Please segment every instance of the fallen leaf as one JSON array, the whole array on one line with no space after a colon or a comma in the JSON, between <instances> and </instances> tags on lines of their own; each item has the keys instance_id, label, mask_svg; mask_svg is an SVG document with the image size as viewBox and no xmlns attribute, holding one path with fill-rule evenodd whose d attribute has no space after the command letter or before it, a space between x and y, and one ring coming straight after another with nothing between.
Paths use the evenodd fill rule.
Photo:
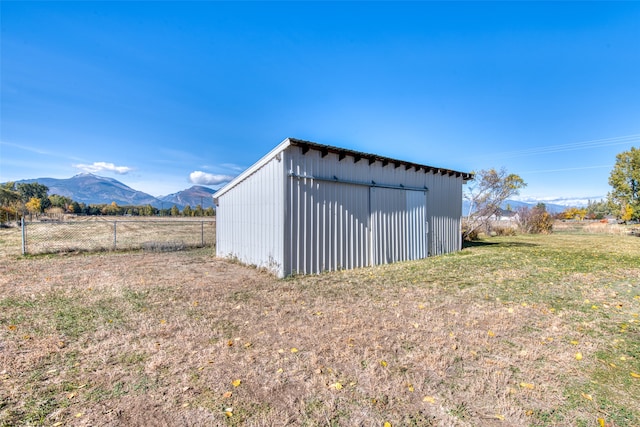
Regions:
<instances>
[{"instance_id":1,"label":"fallen leaf","mask_svg":"<svg viewBox=\"0 0 640 427\"><path fill-rule=\"evenodd\" d=\"M413 392L414 392L414 388L412 384L407 384L408 390L408 391Z\"/></svg>"},{"instance_id":2,"label":"fallen leaf","mask_svg":"<svg viewBox=\"0 0 640 427\"><path fill-rule=\"evenodd\" d=\"M16 330L16 325L10 325L9 324L8 329L12 331Z\"/></svg>"},{"instance_id":3,"label":"fallen leaf","mask_svg":"<svg viewBox=\"0 0 640 427\"><path fill-rule=\"evenodd\" d=\"M630 372L630 375L635 378L640 378L640 374L639 374L635 372Z\"/></svg>"},{"instance_id":4,"label":"fallen leaf","mask_svg":"<svg viewBox=\"0 0 640 427\"><path fill-rule=\"evenodd\" d=\"M230 418L231 417L233 416L233 408L229 407L230 408L226 408L224 413L225 413L226 416Z\"/></svg>"},{"instance_id":5,"label":"fallen leaf","mask_svg":"<svg viewBox=\"0 0 640 427\"><path fill-rule=\"evenodd\" d=\"M67 399L73 399L77 394L75 392L71 392L73 393L69 393L67 396Z\"/></svg>"},{"instance_id":6,"label":"fallen leaf","mask_svg":"<svg viewBox=\"0 0 640 427\"><path fill-rule=\"evenodd\" d=\"M578 361L583 359L582 353L581 352L577 352L575 355L575 359L578 360Z\"/></svg>"},{"instance_id":7,"label":"fallen leaf","mask_svg":"<svg viewBox=\"0 0 640 427\"><path fill-rule=\"evenodd\" d=\"M241 380L239 379L235 379L237 380L232 381L232 385L235 387L237 387L241 385Z\"/></svg>"},{"instance_id":8,"label":"fallen leaf","mask_svg":"<svg viewBox=\"0 0 640 427\"><path fill-rule=\"evenodd\" d=\"M605 427L606 425L605 420L602 418L598 418L598 423L600 427Z\"/></svg>"},{"instance_id":9,"label":"fallen leaf","mask_svg":"<svg viewBox=\"0 0 640 427\"><path fill-rule=\"evenodd\" d=\"M232 397L233 393L230 391L226 391L228 392L223 393L223 398L228 398Z\"/></svg>"},{"instance_id":10,"label":"fallen leaf","mask_svg":"<svg viewBox=\"0 0 640 427\"><path fill-rule=\"evenodd\" d=\"M297 353L298 351L298 349L294 347L290 349L291 353Z\"/></svg>"},{"instance_id":11,"label":"fallen leaf","mask_svg":"<svg viewBox=\"0 0 640 427\"><path fill-rule=\"evenodd\" d=\"M79 412L74 415L76 416L74 417L79 418L83 416L83 413L81 412Z\"/></svg>"},{"instance_id":12,"label":"fallen leaf","mask_svg":"<svg viewBox=\"0 0 640 427\"><path fill-rule=\"evenodd\" d=\"M381 360L380 363L381 366L383 367L387 367L388 364L387 363L385 360Z\"/></svg>"},{"instance_id":13,"label":"fallen leaf","mask_svg":"<svg viewBox=\"0 0 640 427\"><path fill-rule=\"evenodd\" d=\"M343 387L341 383L340 382L336 382L336 383L330 385L330 387L335 389L337 390L341 390Z\"/></svg>"},{"instance_id":14,"label":"fallen leaf","mask_svg":"<svg viewBox=\"0 0 640 427\"><path fill-rule=\"evenodd\" d=\"M392 424L389 422L384 422L384 423L383 427L392 427Z\"/></svg>"},{"instance_id":15,"label":"fallen leaf","mask_svg":"<svg viewBox=\"0 0 640 427\"><path fill-rule=\"evenodd\" d=\"M577 345L580 343L576 340L573 340L569 342L573 345Z\"/></svg>"},{"instance_id":16,"label":"fallen leaf","mask_svg":"<svg viewBox=\"0 0 640 427\"><path fill-rule=\"evenodd\" d=\"M490 337L494 337L495 335L495 333L493 331L489 330L488 332L488 336Z\"/></svg>"},{"instance_id":17,"label":"fallen leaf","mask_svg":"<svg viewBox=\"0 0 640 427\"><path fill-rule=\"evenodd\" d=\"M581 393L581 396L586 399L592 401L593 399L593 397L589 394Z\"/></svg>"},{"instance_id":18,"label":"fallen leaf","mask_svg":"<svg viewBox=\"0 0 640 427\"><path fill-rule=\"evenodd\" d=\"M534 384L522 382L519 384L521 388L532 389L536 388L535 387Z\"/></svg>"},{"instance_id":19,"label":"fallen leaf","mask_svg":"<svg viewBox=\"0 0 640 427\"><path fill-rule=\"evenodd\" d=\"M426 396L423 398L423 402L427 402L433 404L435 403L435 398L431 396Z\"/></svg>"},{"instance_id":20,"label":"fallen leaf","mask_svg":"<svg viewBox=\"0 0 640 427\"><path fill-rule=\"evenodd\" d=\"M232 340L228 340L227 344L230 348L231 347L234 345L234 341Z\"/></svg>"},{"instance_id":21,"label":"fallen leaf","mask_svg":"<svg viewBox=\"0 0 640 427\"><path fill-rule=\"evenodd\" d=\"M494 417L499 420L502 421L504 421L505 418L504 415L499 414L495 414Z\"/></svg>"}]
</instances>

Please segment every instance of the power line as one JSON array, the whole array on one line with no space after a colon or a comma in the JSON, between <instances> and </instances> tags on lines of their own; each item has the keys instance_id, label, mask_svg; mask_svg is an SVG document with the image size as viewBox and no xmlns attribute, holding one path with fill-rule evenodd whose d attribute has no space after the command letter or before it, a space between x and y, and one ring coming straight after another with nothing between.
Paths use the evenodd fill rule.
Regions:
<instances>
[{"instance_id":1,"label":"power line","mask_svg":"<svg viewBox=\"0 0 640 427\"><path fill-rule=\"evenodd\" d=\"M491 154L491 156L500 156L501 158L530 156L538 154L549 154L553 153L571 151L588 149L635 143L640 143L640 133L631 135L585 141L573 143L554 145L527 149L501 152Z\"/></svg>"}]
</instances>

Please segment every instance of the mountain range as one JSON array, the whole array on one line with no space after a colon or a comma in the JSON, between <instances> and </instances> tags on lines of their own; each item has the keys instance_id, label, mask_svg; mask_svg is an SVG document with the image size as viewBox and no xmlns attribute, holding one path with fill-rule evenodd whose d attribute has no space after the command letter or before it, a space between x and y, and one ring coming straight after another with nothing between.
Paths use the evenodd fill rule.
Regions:
<instances>
[{"instance_id":1,"label":"mountain range","mask_svg":"<svg viewBox=\"0 0 640 427\"><path fill-rule=\"evenodd\" d=\"M49 194L56 194L67 197L80 203L91 204L107 204L115 201L119 206L132 205L140 206L149 204L157 208L170 209L174 204L181 210L187 205L194 207L200 204L204 209L213 206L212 195L216 190L196 185L182 191L164 196L155 197L146 193L132 189L121 182L111 178L103 177L88 173L82 173L67 179L42 178L17 181L15 183L30 183L37 182L49 188ZM586 201L578 200L559 200L555 201L547 200L530 200L524 201L508 200L502 205L503 209L516 210L521 207L532 207L541 202L545 203L548 212L553 213L561 212L570 206L586 206ZM463 200L462 215L468 214L469 208L468 200Z\"/></svg>"},{"instance_id":2,"label":"mountain range","mask_svg":"<svg viewBox=\"0 0 640 427\"><path fill-rule=\"evenodd\" d=\"M162 209L168 209L175 205L181 210L187 205L193 207L200 205L205 209L213 206L212 194L216 191L206 187L196 185L182 191L164 196L156 197L140 191L134 190L121 182L111 178L98 176L90 173L82 173L67 179L41 178L16 181L16 183L32 183L37 182L49 188L49 195L56 194L69 198L79 203L92 204L107 204L114 202L120 206L133 205L138 206L149 205Z\"/></svg>"}]
</instances>

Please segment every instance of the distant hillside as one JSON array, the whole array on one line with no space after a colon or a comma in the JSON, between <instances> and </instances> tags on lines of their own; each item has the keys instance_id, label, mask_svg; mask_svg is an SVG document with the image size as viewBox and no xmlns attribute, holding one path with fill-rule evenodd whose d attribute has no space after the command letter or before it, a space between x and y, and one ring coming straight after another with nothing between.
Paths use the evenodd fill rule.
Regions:
<instances>
[{"instance_id":1,"label":"distant hillside","mask_svg":"<svg viewBox=\"0 0 640 427\"><path fill-rule=\"evenodd\" d=\"M531 208L535 206L539 203L538 201L530 202L525 202L513 200L506 200L501 206L502 209L515 211L523 207L527 207ZM553 214L563 212L568 206L550 203L546 203L542 201L545 205L547 212ZM469 203L467 200L463 200L463 205L462 212L463 216L468 215L469 211Z\"/></svg>"},{"instance_id":2,"label":"distant hillside","mask_svg":"<svg viewBox=\"0 0 640 427\"><path fill-rule=\"evenodd\" d=\"M216 190L201 186L193 186L188 189L158 198L164 203L165 208L175 205L179 207L188 205L192 208L200 204L205 209L214 206L212 196Z\"/></svg>"},{"instance_id":3,"label":"distant hillside","mask_svg":"<svg viewBox=\"0 0 640 427\"><path fill-rule=\"evenodd\" d=\"M41 178L16 181L16 183L30 183L37 182L49 188L49 194L58 194L69 198L80 203L91 204L108 204L114 202L120 206L130 205L141 206L149 204L157 208L170 209L174 204L181 210L188 204L192 207L202 203L204 209L213 206L212 195L215 191L205 187L197 186L166 196L158 198L143 192L135 190L117 180L88 173L83 173L67 179Z\"/></svg>"}]
</instances>

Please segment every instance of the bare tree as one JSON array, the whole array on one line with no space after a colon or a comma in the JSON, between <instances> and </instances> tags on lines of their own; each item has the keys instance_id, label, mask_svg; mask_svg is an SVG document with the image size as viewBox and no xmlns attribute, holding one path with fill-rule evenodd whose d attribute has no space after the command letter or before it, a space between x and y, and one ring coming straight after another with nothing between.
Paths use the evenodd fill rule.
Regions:
<instances>
[{"instance_id":1,"label":"bare tree","mask_svg":"<svg viewBox=\"0 0 640 427\"><path fill-rule=\"evenodd\" d=\"M526 184L521 177L515 174L508 174L505 167L497 171L493 168L485 170L481 170L475 174L474 178L468 185L468 189L464 196L469 201L470 205L463 230L463 238L468 239L482 227L486 225L500 211L500 207L508 198L518 194L520 189L526 187Z\"/></svg>"}]
</instances>

